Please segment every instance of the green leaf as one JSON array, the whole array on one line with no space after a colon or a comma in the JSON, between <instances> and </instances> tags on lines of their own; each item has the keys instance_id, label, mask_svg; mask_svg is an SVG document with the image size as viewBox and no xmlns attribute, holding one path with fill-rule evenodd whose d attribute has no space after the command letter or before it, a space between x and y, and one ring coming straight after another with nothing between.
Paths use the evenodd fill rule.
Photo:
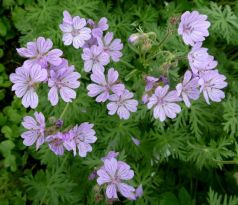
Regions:
<instances>
[{"instance_id":1,"label":"green leaf","mask_svg":"<svg viewBox=\"0 0 238 205\"><path fill-rule=\"evenodd\" d=\"M235 14L231 9L232 8L228 5L223 6L216 4L218 3L211 2L210 4L210 8L204 7L203 6L200 10L204 13L208 15L209 22L210 20L211 22L211 28L212 32L218 36L218 37L223 38L228 42L226 43L233 43L238 44L237 34L238 30L238 18Z\"/></svg>"},{"instance_id":2,"label":"green leaf","mask_svg":"<svg viewBox=\"0 0 238 205\"><path fill-rule=\"evenodd\" d=\"M2 127L1 131L4 135L6 138L11 138L13 133L12 129L8 126L6 125Z\"/></svg>"},{"instance_id":3,"label":"green leaf","mask_svg":"<svg viewBox=\"0 0 238 205\"><path fill-rule=\"evenodd\" d=\"M4 157L6 157L10 155L11 154L11 150L15 147L15 144L10 140L5 140L4 142L3 140L0 144L0 151Z\"/></svg>"},{"instance_id":4,"label":"green leaf","mask_svg":"<svg viewBox=\"0 0 238 205\"><path fill-rule=\"evenodd\" d=\"M7 28L2 19L0 19L0 36L5 36L7 33ZM1 54L0 56L1 58Z\"/></svg>"}]
</instances>

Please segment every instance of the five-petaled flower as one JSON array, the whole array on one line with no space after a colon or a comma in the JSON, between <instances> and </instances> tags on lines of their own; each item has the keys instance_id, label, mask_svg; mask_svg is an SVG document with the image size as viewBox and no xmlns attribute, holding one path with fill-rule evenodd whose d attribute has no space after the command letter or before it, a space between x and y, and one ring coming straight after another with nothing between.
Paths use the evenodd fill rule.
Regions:
<instances>
[{"instance_id":1,"label":"five-petaled flower","mask_svg":"<svg viewBox=\"0 0 238 205\"><path fill-rule=\"evenodd\" d=\"M51 50L53 46L53 42L49 39L45 39L44 37L38 37L35 42L28 42L26 48L18 48L17 51L20 56L30 59L24 61L24 66L29 68L33 66L34 65L39 65L43 68L48 68L49 65L53 65L57 66L61 63L62 59L60 56L62 56L63 52L59 49L55 49Z\"/></svg>"},{"instance_id":2,"label":"five-petaled flower","mask_svg":"<svg viewBox=\"0 0 238 205\"><path fill-rule=\"evenodd\" d=\"M113 33L111 32L107 32L105 36L101 38L98 38L98 42L99 46L101 46L104 50L111 58L114 62L118 62L122 56L121 49L122 51L123 45L120 39L114 39L113 41Z\"/></svg>"},{"instance_id":3,"label":"five-petaled flower","mask_svg":"<svg viewBox=\"0 0 238 205\"><path fill-rule=\"evenodd\" d=\"M160 121L164 121L166 118L167 117L172 118L172 119L176 117L176 114L180 112L181 110L180 106L175 102L181 101L181 100L180 96L179 98L176 91L175 90L171 91L169 91L169 86L167 85L163 87L159 86L156 88L155 92L149 99L149 101L147 105L148 109L154 108L153 109L153 115L155 119L160 119Z\"/></svg>"},{"instance_id":4,"label":"five-petaled flower","mask_svg":"<svg viewBox=\"0 0 238 205\"><path fill-rule=\"evenodd\" d=\"M198 11L192 11L191 13L188 11L186 11L186 12L182 14L181 19L178 30L179 35L182 35L182 37L186 45L190 45L192 46L197 42L201 42L205 40L205 36L206 38L209 34L208 29L210 27L210 23L211 22L207 21L207 16L205 15L200 14Z\"/></svg>"},{"instance_id":5,"label":"five-petaled flower","mask_svg":"<svg viewBox=\"0 0 238 205\"><path fill-rule=\"evenodd\" d=\"M37 107L38 103L38 96L36 92L36 88L38 84L46 80L47 76L47 72L46 70L41 68L41 66L36 64L37 65L34 65L30 68L23 65L23 67L20 67L16 69L16 73L11 73L10 78L11 82L15 84L12 86L12 90L14 90L16 94L17 97L22 98L22 103L25 108L26 108L30 107L34 109Z\"/></svg>"},{"instance_id":6,"label":"five-petaled flower","mask_svg":"<svg viewBox=\"0 0 238 205\"><path fill-rule=\"evenodd\" d=\"M40 146L44 143L45 139L45 118L43 114L41 113L36 112L34 113L35 119L33 117L29 116L24 117L22 124L22 126L29 130L24 132L20 136L24 139L23 144L26 146L30 146L36 143L36 150L38 150Z\"/></svg>"},{"instance_id":7,"label":"five-petaled flower","mask_svg":"<svg viewBox=\"0 0 238 205\"><path fill-rule=\"evenodd\" d=\"M96 182L100 185L107 184L106 193L107 198L110 199L117 199L118 197L117 192L120 192L122 196L123 196L130 199L134 199L135 197L135 188L125 183L124 182L124 181L132 179L134 177L134 173L133 170L131 170L129 165L124 162L120 161L117 161L117 159L113 158L109 159L105 159L104 164L104 166L100 168L97 172L98 177Z\"/></svg>"},{"instance_id":8,"label":"five-petaled flower","mask_svg":"<svg viewBox=\"0 0 238 205\"><path fill-rule=\"evenodd\" d=\"M200 94L199 90L198 89L198 82L199 78L198 77L194 77L193 79L191 71L190 72L189 70L185 72L183 82L178 84L177 83L176 89L179 97L180 96L181 96L186 106L189 107L191 106L190 100L188 99L197 100L199 98Z\"/></svg>"},{"instance_id":9,"label":"five-petaled flower","mask_svg":"<svg viewBox=\"0 0 238 205\"><path fill-rule=\"evenodd\" d=\"M103 51L103 48L99 46L94 45L90 48L85 48L83 49L82 58L84 61L84 68L85 72L88 72L96 70L100 70L104 71L104 66L108 64L111 61L109 60L110 56L107 53Z\"/></svg>"},{"instance_id":10,"label":"five-petaled flower","mask_svg":"<svg viewBox=\"0 0 238 205\"><path fill-rule=\"evenodd\" d=\"M107 109L109 110L108 114L111 115L115 115L113 114L117 113L120 119L128 119L130 116L130 112L136 112L138 104L138 101L133 99L134 94L125 89L123 93L119 95L115 94L114 94L109 97L109 101L112 101L107 104Z\"/></svg>"},{"instance_id":11,"label":"five-petaled flower","mask_svg":"<svg viewBox=\"0 0 238 205\"><path fill-rule=\"evenodd\" d=\"M78 16L72 17L69 13L68 11L64 11L63 14L64 15L63 22L59 27L63 33L63 37L62 39L64 43L64 45L69 45L73 44L73 47L77 48L82 47L84 46L85 42L91 38L91 29L85 26L87 24L85 19Z\"/></svg>"},{"instance_id":12,"label":"five-petaled flower","mask_svg":"<svg viewBox=\"0 0 238 205\"><path fill-rule=\"evenodd\" d=\"M221 89L225 88L227 86L227 82L225 82L226 78L224 75L219 74L217 70L210 70L212 71L207 71L202 73L198 82L201 87L200 86L200 91L203 92L203 95L207 104L210 104L209 98L212 101L216 102L220 102L225 96L224 92Z\"/></svg>"},{"instance_id":13,"label":"five-petaled flower","mask_svg":"<svg viewBox=\"0 0 238 205\"><path fill-rule=\"evenodd\" d=\"M106 80L104 73L100 70L96 70L92 73L91 78L92 81L96 83L90 84L89 84L87 88L89 92L88 91L88 95L91 97L93 97L97 96L96 101L99 102L104 102L109 99L110 94L115 93L113 94L121 95L123 92L125 88L126 87L122 84L117 82L119 75L117 71L116 72L114 68L110 68L108 71L107 78Z\"/></svg>"},{"instance_id":14,"label":"five-petaled flower","mask_svg":"<svg viewBox=\"0 0 238 205\"><path fill-rule=\"evenodd\" d=\"M80 82L78 80L81 76L78 72L74 71L74 66L68 66L68 63L65 59L60 66L56 67L52 67L50 71L50 76L48 80L48 86L51 88L48 94L48 98L53 106L57 104L59 100L58 93L60 93L61 98L66 102L71 102L73 101L71 100L76 98L76 92L73 90L80 86Z\"/></svg>"}]
</instances>

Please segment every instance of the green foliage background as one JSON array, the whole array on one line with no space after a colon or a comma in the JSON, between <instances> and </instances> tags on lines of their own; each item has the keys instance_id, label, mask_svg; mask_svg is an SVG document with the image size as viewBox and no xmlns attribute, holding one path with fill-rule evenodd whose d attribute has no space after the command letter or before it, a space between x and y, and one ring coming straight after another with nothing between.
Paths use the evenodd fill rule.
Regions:
<instances>
[{"instance_id":1,"label":"green foliage background","mask_svg":"<svg viewBox=\"0 0 238 205\"><path fill-rule=\"evenodd\" d=\"M96 182L88 180L88 176L96 167L101 165L100 159L110 150L120 151L120 159L124 160L131 165L135 172L134 185L142 184L144 189L144 196L134 203L123 199L115 204L164 205L199 205L203 204L216 205L238 205L238 146L237 142L238 134L238 1L233 0L229 1L183 0L166 1L158 0L119 0L115 1L85 0L3 0L0 7L0 123L1 130L0 137L0 205L45 204L53 205L64 204L106 204L105 199L97 203L95 198ZM105 105L96 104L86 93L86 86L89 82L89 76L83 72L83 63L81 59L81 51L73 48L63 46L61 39L61 33L58 26L62 19L62 10L67 10L74 15L97 20L104 16L109 19L110 31L114 32L116 37L121 38L124 44L123 55L123 60L133 64L137 64L137 56L128 48L127 39L139 26L146 32L154 32L162 39L165 34L167 22L171 17L178 16L186 10L196 10L208 15L211 22L210 35L204 44L219 62L218 70L227 77L228 85L225 91L226 97L222 103L214 103L210 106L206 104L202 98L194 103L190 109L183 106L183 110L175 120L168 120L164 123L154 120L151 114L144 105L140 105L138 110L128 121L122 121L116 116L108 116ZM51 37L55 47L61 48L64 52L64 56L82 74L81 85L77 92L77 99L72 102L64 118L65 127L86 121L94 123L98 140L93 146L93 151L85 158L73 157L71 153L67 153L62 157L56 157L45 144L40 151L36 152L34 148L26 148L22 143L20 135L23 130L20 124L24 115L32 115L34 111L25 109L11 91L8 75L24 62L16 53L15 48L24 46L26 42L34 40L37 36ZM143 80L136 74L129 77L133 69L120 62L111 65L119 71L121 80L125 82L127 87L136 93L136 99L140 100L144 89ZM53 116L58 118L66 105L62 102L52 109L47 99L46 89L42 88L40 96L40 101L37 111L42 111L48 119ZM176 33L167 40L164 48L176 54L186 54L188 50ZM150 64L151 73L161 66L160 58ZM138 148L131 140L132 135L141 140L141 144ZM171 76L179 77L179 69L170 70ZM181 64L182 68L187 69L187 63L185 59Z\"/></svg>"}]
</instances>

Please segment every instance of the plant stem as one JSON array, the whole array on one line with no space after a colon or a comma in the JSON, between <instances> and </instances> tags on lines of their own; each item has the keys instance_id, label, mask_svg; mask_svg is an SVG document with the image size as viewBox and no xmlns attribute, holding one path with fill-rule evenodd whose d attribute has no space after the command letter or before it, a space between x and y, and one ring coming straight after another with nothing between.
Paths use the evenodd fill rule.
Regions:
<instances>
[{"instance_id":1,"label":"plant stem","mask_svg":"<svg viewBox=\"0 0 238 205\"><path fill-rule=\"evenodd\" d=\"M168 27L167 32L163 39L159 42L157 46L160 47L168 38L170 34L171 33L169 28Z\"/></svg>"},{"instance_id":2,"label":"plant stem","mask_svg":"<svg viewBox=\"0 0 238 205\"><path fill-rule=\"evenodd\" d=\"M65 107L64 108L64 109L59 118L59 119L63 119L63 117L69 106L69 103L67 103Z\"/></svg>"},{"instance_id":3,"label":"plant stem","mask_svg":"<svg viewBox=\"0 0 238 205\"><path fill-rule=\"evenodd\" d=\"M120 62L129 67L134 69L135 67L131 64L121 59Z\"/></svg>"},{"instance_id":4,"label":"plant stem","mask_svg":"<svg viewBox=\"0 0 238 205\"><path fill-rule=\"evenodd\" d=\"M227 164L238 164L238 162L234 161L230 160L232 161L224 161L216 160L212 160L218 163Z\"/></svg>"}]
</instances>

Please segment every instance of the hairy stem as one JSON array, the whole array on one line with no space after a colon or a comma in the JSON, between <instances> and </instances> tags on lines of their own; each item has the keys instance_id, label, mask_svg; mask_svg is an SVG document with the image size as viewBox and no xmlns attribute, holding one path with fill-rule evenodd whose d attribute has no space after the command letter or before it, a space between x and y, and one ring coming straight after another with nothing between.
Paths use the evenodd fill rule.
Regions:
<instances>
[{"instance_id":1,"label":"hairy stem","mask_svg":"<svg viewBox=\"0 0 238 205\"><path fill-rule=\"evenodd\" d=\"M59 119L63 119L63 117L67 110L69 106L69 103L67 103L65 107L64 108L64 109L59 118Z\"/></svg>"}]
</instances>

